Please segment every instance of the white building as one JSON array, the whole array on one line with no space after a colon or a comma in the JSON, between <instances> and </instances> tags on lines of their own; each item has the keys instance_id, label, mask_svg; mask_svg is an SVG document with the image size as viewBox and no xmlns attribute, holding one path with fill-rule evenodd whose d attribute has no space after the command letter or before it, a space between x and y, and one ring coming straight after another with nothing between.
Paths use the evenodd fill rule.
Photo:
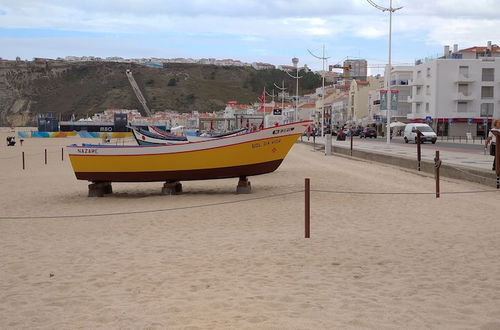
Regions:
<instances>
[{"instance_id":1,"label":"white building","mask_svg":"<svg viewBox=\"0 0 500 330\"><path fill-rule=\"evenodd\" d=\"M407 118L413 121L425 121L430 119L433 127L439 135L463 136L467 133L484 137L485 131L485 121L494 118L500 118L500 58L490 54L497 54L498 47L493 46L489 43L490 51L483 51L483 47L475 47L446 54L445 46L445 57L428 61L414 67L411 85L412 94L409 100L412 105L412 110Z\"/></svg>"},{"instance_id":2,"label":"white building","mask_svg":"<svg viewBox=\"0 0 500 330\"><path fill-rule=\"evenodd\" d=\"M389 80L388 66L386 66L384 77L385 77L384 86L385 90L390 82L391 87L391 91L398 91L398 97L397 110L391 112L391 121L401 121L406 122L409 114L412 114L411 91L411 87L409 84L413 76L414 66L393 66L391 72L390 78ZM387 117L387 110L381 110L380 115L385 118Z\"/></svg>"}]
</instances>

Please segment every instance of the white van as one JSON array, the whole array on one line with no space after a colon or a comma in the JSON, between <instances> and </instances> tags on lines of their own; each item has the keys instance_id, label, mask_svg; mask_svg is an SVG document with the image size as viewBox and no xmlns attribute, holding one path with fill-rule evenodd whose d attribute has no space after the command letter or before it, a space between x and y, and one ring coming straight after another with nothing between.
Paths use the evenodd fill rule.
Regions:
<instances>
[{"instance_id":1,"label":"white van","mask_svg":"<svg viewBox=\"0 0 500 330\"><path fill-rule=\"evenodd\" d=\"M404 140L406 144L410 141L417 143L417 135L416 131L418 130L422 132L423 136L421 136L421 143L424 143L426 141L433 142L431 143L435 144L437 140L437 135L428 124L418 123L414 123L405 125L404 136Z\"/></svg>"}]
</instances>

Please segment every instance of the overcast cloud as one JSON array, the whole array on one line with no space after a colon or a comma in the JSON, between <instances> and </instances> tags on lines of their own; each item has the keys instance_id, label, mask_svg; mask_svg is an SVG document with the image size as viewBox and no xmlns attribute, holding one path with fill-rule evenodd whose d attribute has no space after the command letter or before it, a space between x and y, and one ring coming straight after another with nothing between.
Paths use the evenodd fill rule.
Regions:
<instances>
[{"instance_id":1,"label":"overcast cloud","mask_svg":"<svg viewBox=\"0 0 500 330\"><path fill-rule=\"evenodd\" d=\"M386 58L388 15L374 8L365 0L338 1L328 0L289 1L281 0L255 1L245 0L187 0L99 1L95 0L79 1L48 0L44 1L20 0L0 0L0 17L1 41L5 45L0 52L0 57L11 58L17 54L27 58L39 56L43 53L50 57L73 55L119 56L128 57L138 56L185 57L197 57L203 55L209 57L230 57L243 60L266 61L307 55L307 48L320 49L322 44L326 45L330 55L336 58L358 55L365 58ZM500 0L420 0L393 0L393 7L404 7L394 14L393 36L395 45L395 60L410 61L416 58L436 54L444 44L458 44L462 47L486 44L487 39L500 44ZM67 41L84 37L86 47ZM378 5L389 6L389 0L377 0ZM122 45L124 40L134 44L135 51L130 51L131 45ZM355 50L357 54L342 53L342 50ZM41 43L54 50L40 48ZM105 39L109 47L102 47ZM154 54L147 55L155 49Z\"/></svg>"}]
</instances>

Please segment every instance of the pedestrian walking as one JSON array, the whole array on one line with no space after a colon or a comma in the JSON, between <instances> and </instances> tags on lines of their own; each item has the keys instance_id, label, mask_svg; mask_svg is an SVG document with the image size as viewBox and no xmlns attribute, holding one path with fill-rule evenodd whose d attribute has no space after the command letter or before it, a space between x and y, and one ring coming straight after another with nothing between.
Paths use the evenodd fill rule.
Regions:
<instances>
[{"instance_id":1,"label":"pedestrian walking","mask_svg":"<svg viewBox=\"0 0 500 330\"><path fill-rule=\"evenodd\" d=\"M490 144L490 155L495 156L493 163L492 170L496 170L496 145L498 142L496 141L496 137L493 133L493 131L495 131L500 132L500 119L496 119L492 122L493 126L489 133L488 137L485 141L485 149L488 148L488 144Z\"/></svg>"}]
</instances>

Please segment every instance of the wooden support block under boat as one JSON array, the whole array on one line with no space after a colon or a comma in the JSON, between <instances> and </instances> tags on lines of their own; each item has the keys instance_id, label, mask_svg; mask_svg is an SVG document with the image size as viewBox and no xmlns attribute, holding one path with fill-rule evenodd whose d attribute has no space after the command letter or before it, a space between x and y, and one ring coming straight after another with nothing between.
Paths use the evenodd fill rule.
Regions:
<instances>
[{"instance_id":1,"label":"wooden support block under boat","mask_svg":"<svg viewBox=\"0 0 500 330\"><path fill-rule=\"evenodd\" d=\"M112 194L112 187L111 182L92 182L94 183L88 185L88 197L102 197L106 194Z\"/></svg>"},{"instance_id":2,"label":"wooden support block under boat","mask_svg":"<svg viewBox=\"0 0 500 330\"><path fill-rule=\"evenodd\" d=\"M171 181L164 183L164 184L162 188L162 194L165 195L177 195L182 193L182 184L178 181Z\"/></svg>"},{"instance_id":3,"label":"wooden support block under boat","mask_svg":"<svg viewBox=\"0 0 500 330\"><path fill-rule=\"evenodd\" d=\"M236 190L237 194L247 194L251 193L251 184L246 177L240 177L238 183L237 188Z\"/></svg>"}]
</instances>

